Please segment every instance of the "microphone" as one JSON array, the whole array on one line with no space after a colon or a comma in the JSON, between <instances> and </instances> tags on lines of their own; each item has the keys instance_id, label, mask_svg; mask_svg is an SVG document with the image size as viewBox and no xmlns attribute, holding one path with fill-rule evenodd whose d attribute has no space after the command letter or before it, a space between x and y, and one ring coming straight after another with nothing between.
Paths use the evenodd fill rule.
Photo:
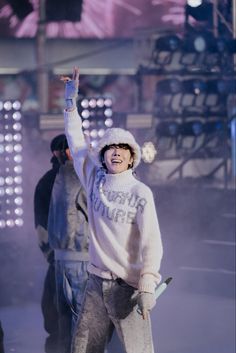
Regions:
<instances>
[{"instance_id":1,"label":"microphone","mask_svg":"<svg viewBox=\"0 0 236 353\"><path fill-rule=\"evenodd\" d=\"M170 277L168 278L156 288L155 293L155 298L157 299L166 289L169 283L171 282L172 278L173 277Z\"/></svg>"}]
</instances>

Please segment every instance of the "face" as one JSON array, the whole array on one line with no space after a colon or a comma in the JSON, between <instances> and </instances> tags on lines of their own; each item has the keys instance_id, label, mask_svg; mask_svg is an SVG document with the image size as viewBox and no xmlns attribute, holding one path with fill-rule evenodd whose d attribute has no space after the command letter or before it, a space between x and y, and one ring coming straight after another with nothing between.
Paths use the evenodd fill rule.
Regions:
<instances>
[{"instance_id":1,"label":"face","mask_svg":"<svg viewBox=\"0 0 236 353\"><path fill-rule=\"evenodd\" d=\"M53 151L54 156L56 156L59 162L62 163L63 163L63 159L62 154L64 152L60 151L56 150L57 151ZM64 153L65 153L68 160L73 160L69 148L67 148Z\"/></svg>"},{"instance_id":2,"label":"face","mask_svg":"<svg viewBox=\"0 0 236 353\"><path fill-rule=\"evenodd\" d=\"M70 150L68 147L65 151L65 152L69 161L70 159L72 161L73 160L72 156L70 152Z\"/></svg>"},{"instance_id":3,"label":"face","mask_svg":"<svg viewBox=\"0 0 236 353\"><path fill-rule=\"evenodd\" d=\"M112 145L108 146L104 154L104 162L106 166L107 170L109 174L117 174L127 170L133 162L133 158L131 154L131 152L127 145L123 144L119 144L121 145Z\"/></svg>"}]
</instances>

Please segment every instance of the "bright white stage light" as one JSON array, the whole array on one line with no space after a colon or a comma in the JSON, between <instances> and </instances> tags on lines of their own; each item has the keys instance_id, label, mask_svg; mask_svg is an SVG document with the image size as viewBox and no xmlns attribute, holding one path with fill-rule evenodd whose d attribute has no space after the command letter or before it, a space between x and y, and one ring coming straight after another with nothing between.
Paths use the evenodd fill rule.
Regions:
<instances>
[{"instance_id":1,"label":"bright white stage light","mask_svg":"<svg viewBox=\"0 0 236 353\"><path fill-rule=\"evenodd\" d=\"M82 118L82 125L84 133L87 135L89 143L93 144L92 142L98 139L104 135L106 129L113 125L113 120L112 118L113 114L112 105L113 103L111 98L106 96L102 97L90 97L84 98L78 102L78 109L79 113Z\"/></svg>"},{"instance_id":2,"label":"bright white stage light","mask_svg":"<svg viewBox=\"0 0 236 353\"><path fill-rule=\"evenodd\" d=\"M105 121L106 128L107 127L109 128L112 127L113 123L113 120L111 118L107 118Z\"/></svg>"},{"instance_id":3,"label":"bright white stage light","mask_svg":"<svg viewBox=\"0 0 236 353\"><path fill-rule=\"evenodd\" d=\"M1 167L0 172L0 228L11 228L15 226L23 226L23 220L21 217L23 216L23 199L22 177L21 175L23 171L22 164L23 159L21 154L23 149L21 142L22 140L22 125L21 121L22 117L21 110L21 103L18 101L11 101L9 100L4 102L0 102L1 119L0 120L0 163Z\"/></svg>"},{"instance_id":4,"label":"bright white stage light","mask_svg":"<svg viewBox=\"0 0 236 353\"><path fill-rule=\"evenodd\" d=\"M154 145L150 140L149 142L145 142L142 147L142 158L145 163L152 163L154 160L157 153L156 149Z\"/></svg>"},{"instance_id":5,"label":"bright white stage light","mask_svg":"<svg viewBox=\"0 0 236 353\"><path fill-rule=\"evenodd\" d=\"M15 223L16 225L21 227L22 225L23 227L23 219L19 218L15 220Z\"/></svg>"},{"instance_id":6,"label":"bright white stage light","mask_svg":"<svg viewBox=\"0 0 236 353\"><path fill-rule=\"evenodd\" d=\"M187 0L187 4L192 7L197 7L201 5L203 1L201 0Z\"/></svg>"},{"instance_id":7,"label":"bright white stage light","mask_svg":"<svg viewBox=\"0 0 236 353\"><path fill-rule=\"evenodd\" d=\"M14 112L12 116L15 121L19 121L20 120L22 116L20 112L16 111L18 112Z\"/></svg>"}]
</instances>

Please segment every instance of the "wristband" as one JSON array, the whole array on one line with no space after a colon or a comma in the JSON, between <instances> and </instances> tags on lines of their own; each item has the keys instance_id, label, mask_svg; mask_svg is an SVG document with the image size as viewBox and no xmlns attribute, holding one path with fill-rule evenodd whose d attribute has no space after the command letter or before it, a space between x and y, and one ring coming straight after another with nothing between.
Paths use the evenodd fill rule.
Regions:
<instances>
[{"instance_id":1,"label":"wristband","mask_svg":"<svg viewBox=\"0 0 236 353\"><path fill-rule=\"evenodd\" d=\"M71 110L76 108L76 103L75 99L67 99L65 100L66 104L66 108L67 110Z\"/></svg>"}]
</instances>

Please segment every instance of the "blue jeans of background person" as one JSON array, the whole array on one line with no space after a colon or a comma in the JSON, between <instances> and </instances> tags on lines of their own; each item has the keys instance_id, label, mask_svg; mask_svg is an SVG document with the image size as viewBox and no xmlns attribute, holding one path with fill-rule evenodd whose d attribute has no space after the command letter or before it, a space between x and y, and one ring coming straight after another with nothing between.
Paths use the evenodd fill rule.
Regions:
<instances>
[{"instance_id":1,"label":"blue jeans of background person","mask_svg":"<svg viewBox=\"0 0 236 353\"><path fill-rule=\"evenodd\" d=\"M88 276L87 269L88 262L84 261L79 261L57 260L56 263L56 276L57 298L57 305L59 320L58 318L59 328L59 341L60 353L69 353L71 345L72 331L79 314Z\"/></svg>"},{"instance_id":2,"label":"blue jeans of background person","mask_svg":"<svg viewBox=\"0 0 236 353\"><path fill-rule=\"evenodd\" d=\"M58 323L58 316L56 304L56 294L55 271L55 267L53 263L49 265L44 282L43 292L41 302L41 306L43 317L44 323L44 327L48 335L46 339L44 348L46 353L58 353L58 336L59 332Z\"/></svg>"},{"instance_id":3,"label":"blue jeans of background person","mask_svg":"<svg viewBox=\"0 0 236 353\"><path fill-rule=\"evenodd\" d=\"M88 280L82 308L79 319L75 328L72 344L72 353L103 353L108 341L110 337L111 331L115 328L124 348L125 353L154 353L150 317L144 321L142 317L137 311L137 297L138 291L120 279L112 280L103 279L94 275L90 274Z\"/></svg>"}]
</instances>

